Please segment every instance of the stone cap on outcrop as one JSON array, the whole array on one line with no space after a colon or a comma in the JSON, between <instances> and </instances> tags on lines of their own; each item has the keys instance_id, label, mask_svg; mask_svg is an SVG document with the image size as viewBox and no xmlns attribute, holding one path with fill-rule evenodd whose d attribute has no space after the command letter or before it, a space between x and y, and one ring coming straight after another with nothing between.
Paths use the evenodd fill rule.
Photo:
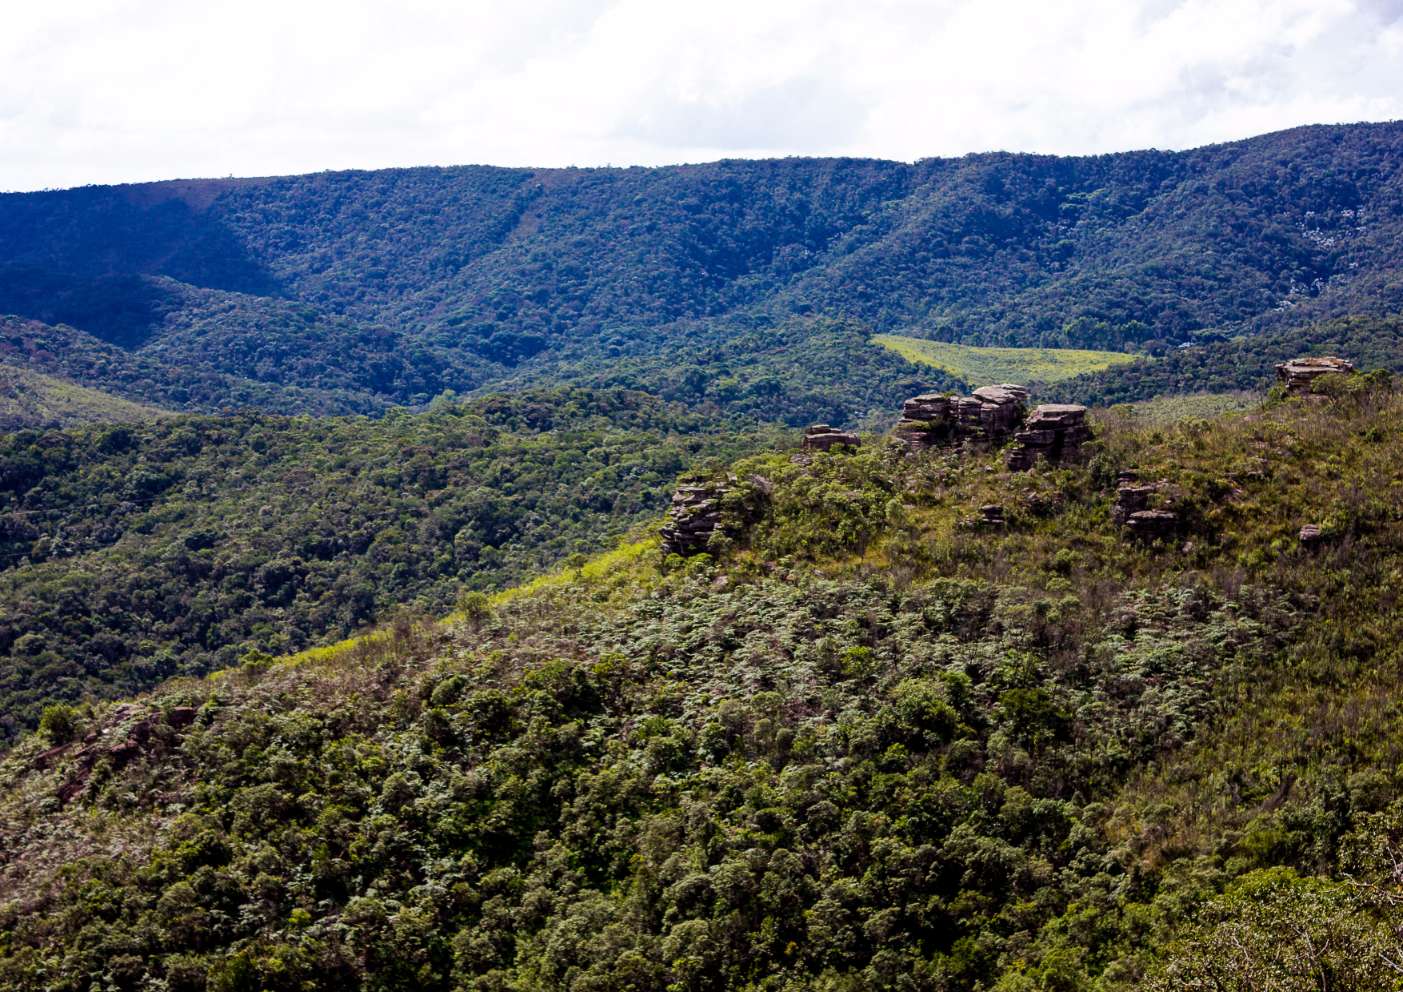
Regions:
<instances>
[{"instance_id":1,"label":"stone cap on outcrop","mask_svg":"<svg viewBox=\"0 0 1403 992\"><path fill-rule=\"evenodd\" d=\"M1351 374L1356 370L1352 362L1336 356L1304 356L1275 365L1277 378L1288 392L1308 392L1316 379L1324 375Z\"/></svg>"},{"instance_id":2,"label":"stone cap on outcrop","mask_svg":"<svg viewBox=\"0 0 1403 992\"><path fill-rule=\"evenodd\" d=\"M924 393L904 401L901 421L894 428L893 436L913 453L939 446L999 443L1011 436L1019 426L1029 393L1023 386L1011 383L979 387L969 396L956 396L946 393Z\"/></svg>"},{"instance_id":3,"label":"stone cap on outcrop","mask_svg":"<svg viewBox=\"0 0 1403 992\"><path fill-rule=\"evenodd\" d=\"M843 431L826 424L814 424L806 429L802 444L803 450L828 450L834 447L858 447L861 443L860 437L855 433Z\"/></svg>"}]
</instances>

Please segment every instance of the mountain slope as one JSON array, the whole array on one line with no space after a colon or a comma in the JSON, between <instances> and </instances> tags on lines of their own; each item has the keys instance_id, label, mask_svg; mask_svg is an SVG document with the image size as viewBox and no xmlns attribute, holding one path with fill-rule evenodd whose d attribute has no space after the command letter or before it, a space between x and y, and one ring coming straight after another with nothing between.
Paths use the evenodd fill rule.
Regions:
<instances>
[{"instance_id":1,"label":"mountain slope","mask_svg":"<svg viewBox=\"0 0 1403 992\"><path fill-rule=\"evenodd\" d=\"M752 449L764 435L752 427L717 423L636 393L579 390L528 393L383 418L287 418L258 414L222 417L170 417L151 424L0 434L0 740L35 722L46 701L139 692L174 674L206 671L234 663L251 650L283 652L352 633L398 605L445 610L461 589L492 589L574 553L597 551L665 502L673 476L690 465Z\"/></svg>"},{"instance_id":2,"label":"mountain slope","mask_svg":"<svg viewBox=\"0 0 1403 992\"><path fill-rule=\"evenodd\" d=\"M13 430L29 427L59 427L88 422L141 422L165 415L161 409L136 403L40 373L0 363L0 430Z\"/></svg>"},{"instance_id":3,"label":"mountain slope","mask_svg":"<svg viewBox=\"0 0 1403 992\"><path fill-rule=\"evenodd\" d=\"M846 420L887 405L880 356L853 347L845 357L851 380L802 354L750 353L736 344L749 335L822 333L838 325L974 344L1124 348L1194 339L1206 333L1275 333L1327 317L1403 310L1403 124L1303 128L1181 153L1139 152L1081 158L996 154L906 164L856 160L735 161L651 169L415 169L246 180L189 181L0 196L0 311L73 326L121 349L281 388L299 386L381 404L425 401L445 387L463 391L499 383L589 381L626 374L625 385L658 388L682 364L699 368L678 395L756 410L760 397L730 387L736 377L828 393ZM717 350L736 354L736 369L708 375L702 355ZM809 401L789 396L787 410L809 412Z\"/></svg>"},{"instance_id":4,"label":"mountain slope","mask_svg":"<svg viewBox=\"0 0 1403 992\"><path fill-rule=\"evenodd\" d=\"M596 568L482 603L443 625L404 622L336 652L170 684L141 701L54 714L0 765L0 974L11 988L240 989L1126 989L1303 987L1303 973L1350 990L1397 988L1399 882L1388 853L1403 829L1398 793L1400 618L1390 577L1403 567L1403 491L1396 471L1403 400L1375 376L1216 421L1143 429L1103 420L1086 464L1011 475L995 455L933 452L909 459L875 443L849 454L751 456L725 472L755 512L713 556L682 560L637 545ZM1171 539L1139 544L1110 519L1118 476L1160 481L1182 527ZM1006 508L1006 526L978 524L988 502ZM1296 533L1311 521L1324 537L1305 547Z\"/></svg>"}]
</instances>

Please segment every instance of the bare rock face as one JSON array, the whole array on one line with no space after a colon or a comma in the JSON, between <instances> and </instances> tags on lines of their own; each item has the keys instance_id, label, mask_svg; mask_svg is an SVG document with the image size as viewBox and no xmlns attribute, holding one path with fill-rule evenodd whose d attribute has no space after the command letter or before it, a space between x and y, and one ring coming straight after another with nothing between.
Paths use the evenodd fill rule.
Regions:
<instances>
[{"instance_id":1,"label":"bare rock face","mask_svg":"<svg viewBox=\"0 0 1403 992\"><path fill-rule=\"evenodd\" d=\"M1012 436L1019 445L1008 454L1007 465L1013 471L1029 470L1039 459L1056 463L1075 457L1082 444L1091 438L1090 428L1085 423L1087 410L1085 406L1070 404L1045 404L1037 407L1024 423L1022 429Z\"/></svg>"},{"instance_id":2,"label":"bare rock face","mask_svg":"<svg viewBox=\"0 0 1403 992\"><path fill-rule=\"evenodd\" d=\"M660 530L663 552L688 557L707 551L713 535L720 531L734 536L734 531L751 523L762 514L773 490L772 482L762 476L753 475L743 482L733 476L724 481L711 481L679 485L673 496L666 522ZM721 499L733 494L738 497L728 501L730 531L722 521Z\"/></svg>"},{"instance_id":3,"label":"bare rock face","mask_svg":"<svg viewBox=\"0 0 1403 992\"><path fill-rule=\"evenodd\" d=\"M961 445L987 445L1001 443L1014 433L1023 417L1028 394L1024 387L1013 383L977 388L971 396L960 397L933 393L916 396L905 402L901 421L896 425L893 436L913 454L934 447Z\"/></svg>"},{"instance_id":4,"label":"bare rock face","mask_svg":"<svg viewBox=\"0 0 1403 992\"><path fill-rule=\"evenodd\" d=\"M719 528L721 519L720 502L724 489L716 484L682 484L673 495L666 523L660 531L664 553L674 553L686 557L705 551L712 535Z\"/></svg>"},{"instance_id":5,"label":"bare rock face","mask_svg":"<svg viewBox=\"0 0 1403 992\"><path fill-rule=\"evenodd\" d=\"M829 450L835 447L844 448L854 448L862 444L859 436L854 433L841 431L826 424L815 424L806 429L802 444L803 451Z\"/></svg>"},{"instance_id":6,"label":"bare rock face","mask_svg":"<svg viewBox=\"0 0 1403 992\"><path fill-rule=\"evenodd\" d=\"M1308 393L1316 379L1326 375L1351 374L1355 371L1354 364L1344 359L1333 356L1297 358L1275 365L1277 377L1288 393Z\"/></svg>"}]
</instances>

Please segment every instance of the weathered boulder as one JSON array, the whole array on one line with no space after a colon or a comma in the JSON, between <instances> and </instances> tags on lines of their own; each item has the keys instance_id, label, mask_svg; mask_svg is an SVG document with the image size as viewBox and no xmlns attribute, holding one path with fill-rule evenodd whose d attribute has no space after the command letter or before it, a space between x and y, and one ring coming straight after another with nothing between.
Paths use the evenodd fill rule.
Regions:
<instances>
[{"instance_id":1,"label":"weathered boulder","mask_svg":"<svg viewBox=\"0 0 1403 992\"><path fill-rule=\"evenodd\" d=\"M1309 548L1313 548L1319 545L1323 539L1323 530L1318 524L1307 524L1301 527L1298 536L1298 540L1303 547Z\"/></svg>"},{"instance_id":2,"label":"weathered boulder","mask_svg":"<svg viewBox=\"0 0 1403 992\"><path fill-rule=\"evenodd\" d=\"M1076 455L1081 445L1091 437L1091 432L1085 421L1087 410L1085 406L1070 404L1046 404L1038 406L1023 424L1023 429L1013 435L1017 445L1007 456L1007 465L1012 470L1021 471L1029 469L1040 459L1055 463L1070 459Z\"/></svg>"},{"instance_id":3,"label":"weathered boulder","mask_svg":"<svg viewBox=\"0 0 1403 992\"><path fill-rule=\"evenodd\" d=\"M1330 375L1348 375L1355 371L1354 364L1344 359L1333 356L1305 356L1275 365L1277 377L1288 393L1307 393L1311 391L1312 385L1319 377Z\"/></svg>"},{"instance_id":4,"label":"weathered boulder","mask_svg":"<svg viewBox=\"0 0 1403 992\"><path fill-rule=\"evenodd\" d=\"M1004 508L997 504L987 504L980 507L980 517L979 524L984 527L992 529L1003 528L1007 523Z\"/></svg>"},{"instance_id":5,"label":"weathered boulder","mask_svg":"<svg viewBox=\"0 0 1403 992\"><path fill-rule=\"evenodd\" d=\"M893 436L913 453L940 446L997 444L1005 440L1016 430L1024 414L1028 393L1024 387L1014 384L1003 384L978 388L969 396L961 397L931 393L913 397L904 403L901 421L895 427Z\"/></svg>"},{"instance_id":6,"label":"weathered boulder","mask_svg":"<svg viewBox=\"0 0 1403 992\"><path fill-rule=\"evenodd\" d=\"M825 424L815 424L806 429L801 448L806 451L819 450L827 451L835 447L858 447L862 442L856 433L842 431Z\"/></svg>"}]
</instances>

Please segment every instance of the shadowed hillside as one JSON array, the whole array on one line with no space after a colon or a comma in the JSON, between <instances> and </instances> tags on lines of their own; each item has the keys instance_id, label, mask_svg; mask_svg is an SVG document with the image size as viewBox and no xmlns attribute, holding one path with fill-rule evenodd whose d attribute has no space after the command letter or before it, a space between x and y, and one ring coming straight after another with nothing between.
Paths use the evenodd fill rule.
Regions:
<instances>
[{"instance_id":1,"label":"shadowed hillside","mask_svg":"<svg viewBox=\"0 0 1403 992\"><path fill-rule=\"evenodd\" d=\"M0 311L78 329L127 355L208 377L184 402L201 410L250 400L282 408L290 390L314 390L305 401L361 409L426 401L440 391L536 381L607 382L753 413L773 411L778 391L791 418L853 420L898 401L886 357L863 345L870 333L891 332L955 343L1152 351L1229 334L1279 335L1320 318L1403 309L1403 124L1303 128L1185 152L1140 152L1077 158L992 154L901 163L859 160L734 161L663 168L538 170L473 167L334 173L268 179L189 181L0 196ZM765 348L774 339L813 342L813 347ZM249 396L245 382L262 384L269 393ZM826 411L805 390L829 396Z\"/></svg>"}]
</instances>

